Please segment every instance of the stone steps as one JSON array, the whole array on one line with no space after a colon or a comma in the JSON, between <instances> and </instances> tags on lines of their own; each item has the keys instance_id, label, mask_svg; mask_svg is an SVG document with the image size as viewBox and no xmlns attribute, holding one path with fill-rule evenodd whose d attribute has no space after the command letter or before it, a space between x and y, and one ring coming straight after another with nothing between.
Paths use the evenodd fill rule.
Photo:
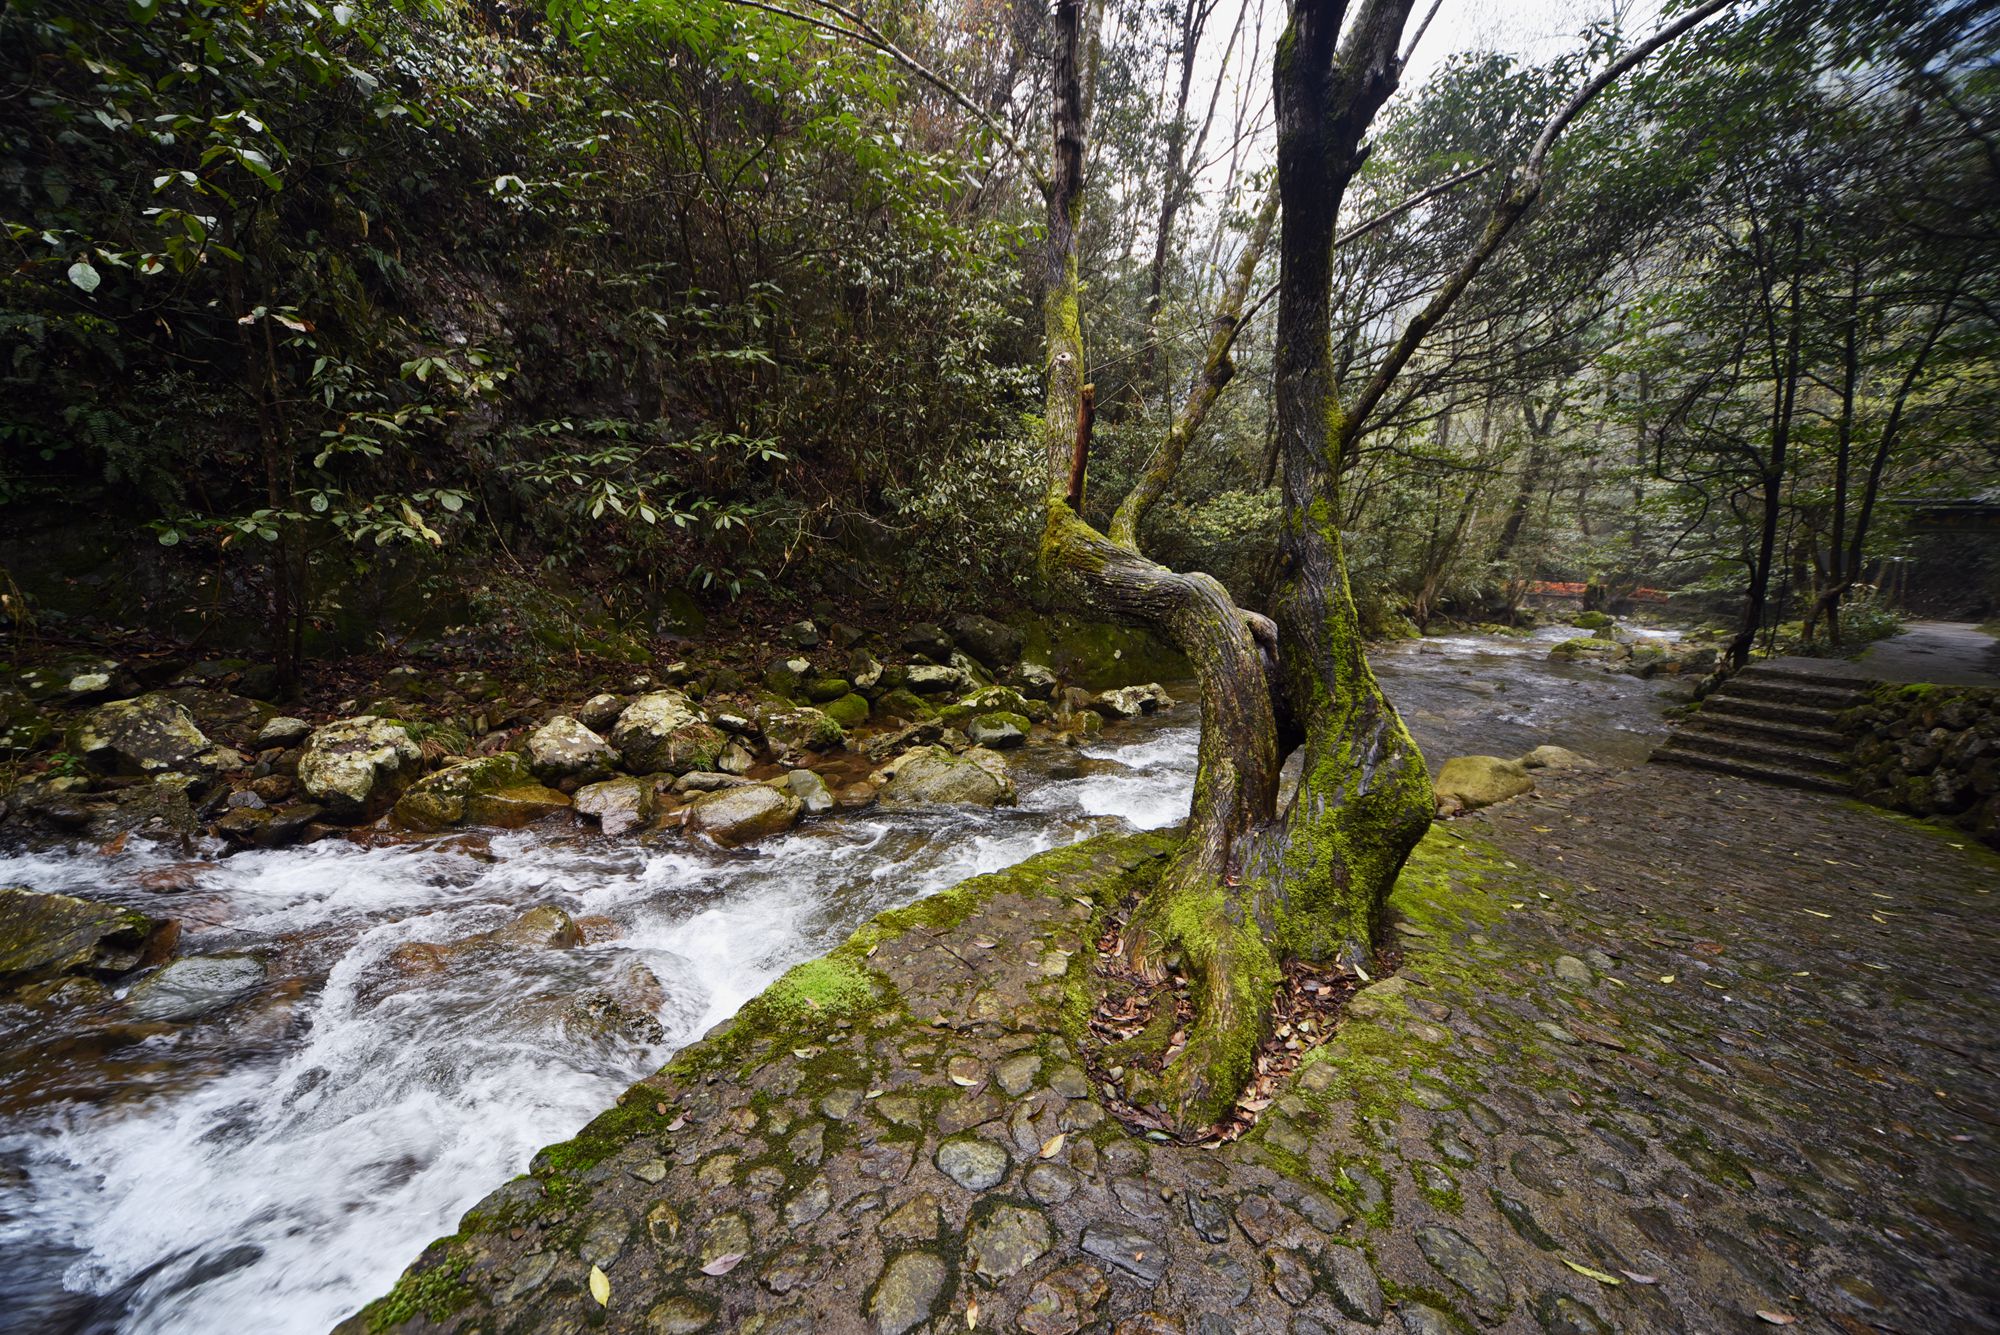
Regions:
<instances>
[{"instance_id":1,"label":"stone steps","mask_svg":"<svg viewBox=\"0 0 2000 1335\"><path fill-rule=\"evenodd\" d=\"M1654 753L1652 761L1713 771L1787 787L1837 794L1849 793L1849 785L1842 779L1819 772L1784 768L1734 757L1678 748L1674 738Z\"/></svg>"},{"instance_id":2,"label":"stone steps","mask_svg":"<svg viewBox=\"0 0 2000 1335\"><path fill-rule=\"evenodd\" d=\"M1788 742L1802 747L1841 750L1848 744L1845 734L1813 722L1775 719L1741 711L1724 699L1710 702L1701 712L1703 731ZM1797 711L1815 719L1819 717L1817 711Z\"/></svg>"},{"instance_id":3,"label":"stone steps","mask_svg":"<svg viewBox=\"0 0 2000 1335\"><path fill-rule=\"evenodd\" d=\"M1777 675L1754 677L1743 675L1726 682L1719 692L1733 699L1756 700L1797 707L1826 710L1837 713L1862 703L1867 694L1850 686L1833 686L1795 680Z\"/></svg>"},{"instance_id":4,"label":"stone steps","mask_svg":"<svg viewBox=\"0 0 2000 1335\"><path fill-rule=\"evenodd\" d=\"M1796 788L1841 793L1848 792L1848 740L1838 727L1841 713L1866 700L1867 681L1817 664L1768 663L1755 665L1725 682L1654 754L1654 761L1699 768Z\"/></svg>"},{"instance_id":5,"label":"stone steps","mask_svg":"<svg viewBox=\"0 0 2000 1335\"><path fill-rule=\"evenodd\" d=\"M1774 768L1823 773L1839 777L1848 767L1846 751L1841 747L1804 746L1774 739L1753 738L1685 729L1670 738L1668 745L1679 752L1692 752L1741 760Z\"/></svg>"},{"instance_id":6,"label":"stone steps","mask_svg":"<svg viewBox=\"0 0 2000 1335\"><path fill-rule=\"evenodd\" d=\"M1767 662L1750 666L1738 675L1738 680L1768 681L1772 680L1793 682L1850 691L1865 691L1874 684L1872 679L1852 673L1817 667L1795 667L1791 665Z\"/></svg>"}]
</instances>

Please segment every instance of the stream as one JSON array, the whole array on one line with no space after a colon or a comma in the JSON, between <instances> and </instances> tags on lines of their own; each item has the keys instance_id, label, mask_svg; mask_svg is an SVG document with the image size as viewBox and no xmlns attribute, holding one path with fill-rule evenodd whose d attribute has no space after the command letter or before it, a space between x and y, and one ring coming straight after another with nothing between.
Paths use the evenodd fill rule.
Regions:
<instances>
[{"instance_id":1,"label":"stream","mask_svg":"<svg viewBox=\"0 0 2000 1335\"><path fill-rule=\"evenodd\" d=\"M0 1332L323 1332L391 1285L405 1263L543 1145L566 1138L672 1052L727 1017L789 966L830 949L870 915L1101 831L1160 828L1184 818L1196 758L1197 711L1189 702L1157 716L1114 725L1080 753L1043 745L1012 756L1021 802L1015 809L856 813L825 818L747 850L700 849L673 835L617 840L546 829L462 835L368 848L338 840L193 864L162 848L0 854L0 883L113 900L183 921L182 953L251 952L265 960L268 981L255 997L199 1022L137 1030L110 1016L44 1033L18 1009L0 1008ZM1467 637L1389 645L1374 654L1378 672L1433 764L1455 753L1515 754L1549 741L1611 764L1638 764L1661 733L1659 684L1545 660L1549 644L1576 632L1559 627L1530 639ZM460 950L444 968L410 970L405 947L463 939L550 902L592 925L581 947ZM651 974L643 994L659 1030L590 1029L565 1004Z\"/></svg>"}]
</instances>

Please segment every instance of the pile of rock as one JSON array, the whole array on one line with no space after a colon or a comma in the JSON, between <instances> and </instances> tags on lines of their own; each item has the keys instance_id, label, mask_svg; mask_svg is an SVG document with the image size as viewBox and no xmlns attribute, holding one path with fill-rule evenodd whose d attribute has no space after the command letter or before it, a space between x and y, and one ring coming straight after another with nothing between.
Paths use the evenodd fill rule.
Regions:
<instances>
[{"instance_id":1,"label":"pile of rock","mask_svg":"<svg viewBox=\"0 0 2000 1335\"><path fill-rule=\"evenodd\" d=\"M1841 719L1842 731L1853 740L1850 752L1858 796L1877 805L1921 816L1944 818L1989 844L2000 848L2000 689L1922 685L1878 686L1868 702L1846 712Z\"/></svg>"},{"instance_id":2,"label":"pile of rock","mask_svg":"<svg viewBox=\"0 0 2000 1335\"><path fill-rule=\"evenodd\" d=\"M672 826L728 848L790 829L798 820L845 805L1009 804L1015 796L1004 753L1032 745L1076 745L1100 732L1105 721L1146 715L1174 703L1160 686L1113 679L1103 690L1066 683L1044 659L1068 656L1102 682L1130 648L1136 663L1150 661L1133 633L1108 629L1102 646L1074 625L1030 655L1028 632L968 612L878 639L826 616L772 628L773 653L759 674L677 662L560 710L532 698L511 703L485 674L394 668L377 683L375 698L352 700L318 726L235 690L268 683L245 663L197 664L153 690L116 662L80 659L35 669L0 687L0 747L21 755L61 737L64 753L9 794L0 815L42 831L107 840L132 830L148 836L218 835L232 847L275 847L363 826L423 836L465 825L515 827L568 812L614 836Z\"/></svg>"}]
</instances>

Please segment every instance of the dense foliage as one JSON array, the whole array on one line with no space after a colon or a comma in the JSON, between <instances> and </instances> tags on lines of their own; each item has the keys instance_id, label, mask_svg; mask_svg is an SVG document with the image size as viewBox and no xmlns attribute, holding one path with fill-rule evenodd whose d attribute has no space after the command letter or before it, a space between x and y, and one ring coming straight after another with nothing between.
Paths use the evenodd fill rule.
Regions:
<instances>
[{"instance_id":1,"label":"dense foliage","mask_svg":"<svg viewBox=\"0 0 2000 1335\"><path fill-rule=\"evenodd\" d=\"M650 625L663 593L872 594L930 603L1027 592L1037 487L1032 166L1046 127L1048 17L1038 5L762 6L699 0L350 0L136 0L127 8L33 0L0 13L0 219L11 255L0 290L0 563L35 596L61 580L39 565L57 528L158 569L142 586L208 616L250 608L290 659L393 575L470 585L507 577L583 589L619 617ZM1545 198L1371 414L1347 454L1338 503L1369 624L1512 615L1533 580L1588 581L1613 600L1645 585L1694 590L1753 634L1840 634L1839 610L1924 549L1905 501L1991 490L1997 245L1993 21L1970 6L1744 3L1701 40L1598 100L1557 147ZM1105 184L1079 252L1098 414L1090 505L1125 494L1212 363L1214 320L1232 267L1247 254L1255 278L1217 398L1143 539L1169 565L1211 569L1249 606L1268 592L1274 543L1267 241L1269 28L1256 4L1107 5L1094 33L1089 179ZM1602 27L1547 65L1487 52L1459 55L1391 103L1348 209L1378 223L1339 247L1333 345L1344 385L1364 384L1409 310L1452 271L1547 116L1630 35ZM1994 596L1992 567L1953 590L1968 612Z\"/></svg>"}]
</instances>

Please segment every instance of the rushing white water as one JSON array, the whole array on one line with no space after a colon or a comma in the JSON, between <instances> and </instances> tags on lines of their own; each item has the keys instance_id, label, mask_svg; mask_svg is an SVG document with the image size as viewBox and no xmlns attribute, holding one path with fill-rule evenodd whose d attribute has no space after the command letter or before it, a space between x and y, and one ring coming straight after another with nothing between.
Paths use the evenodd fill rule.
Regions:
<instances>
[{"instance_id":1,"label":"rushing white water","mask_svg":"<svg viewBox=\"0 0 2000 1335\"><path fill-rule=\"evenodd\" d=\"M867 813L821 820L748 850L704 852L673 836L642 842L525 832L370 849L335 841L197 866L186 891L167 897L141 885L171 860L159 850L0 856L0 883L120 900L187 923L183 952L249 951L264 958L272 981L254 1001L107 1052L104 1045L51 1049L0 1015L0 1331L322 1332L390 1285L403 1265L487 1191L523 1169L537 1148L566 1137L675 1049L728 1016L785 968L830 948L869 915L1103 829L1160 827L1185 817L1194 761L1196 712L1187 705L1079 753L1034 752L1016 765L1023 798L1016 810ZM603 920L582 948L465 951L441 972L411 973L392 958L401 945L461 940L544 902ZM595 988L615 988L635 963L651 971L663 1042L580 1032L565 1004Z\"/></svg>"}]
</instances>

